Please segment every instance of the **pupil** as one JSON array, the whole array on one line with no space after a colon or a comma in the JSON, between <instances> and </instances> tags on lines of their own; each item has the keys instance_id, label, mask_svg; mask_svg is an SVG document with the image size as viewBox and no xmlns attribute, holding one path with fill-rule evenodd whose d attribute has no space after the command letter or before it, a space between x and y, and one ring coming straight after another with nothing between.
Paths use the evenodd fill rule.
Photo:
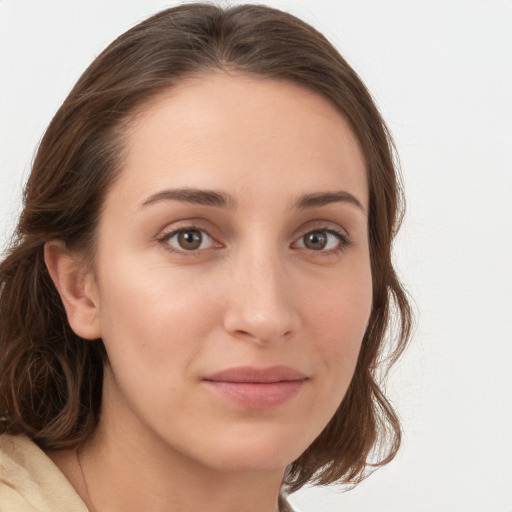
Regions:
<instances>
[{"instance_id":1,"label":"pupil","mask_svg":"<svg viewBox=\"0 0 512 512\"><path fill-rule=\"evenodd\" d=\"M191 230L189 231L181 232L178 236L178 240L181 247L188 250L194 250L199 248L202 242L202 236L199 230Z\"/></svg>"},{"instance_id":2,"label":"pupil","mask_svg":"<svg viewBox=\"0 0 512 512\"><path fill-rule=\"evenodd\" d=\"M322 249L326 246L327 242L327 236L322 232L317 231L309 233L305 237L305 246L311 249L317 250Z\"/></svg>"}]
</instances>

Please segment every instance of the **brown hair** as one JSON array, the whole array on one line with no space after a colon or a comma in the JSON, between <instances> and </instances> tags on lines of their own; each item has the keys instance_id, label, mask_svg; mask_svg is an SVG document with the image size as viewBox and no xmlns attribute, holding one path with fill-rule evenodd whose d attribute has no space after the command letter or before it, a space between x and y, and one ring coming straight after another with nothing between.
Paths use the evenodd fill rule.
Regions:
<instances>
[{"instance_id":1,"label":"brown hair","mask_svg":"<svg viewBox=\"0 0 512 512\"><path fill-rule=\"evenodd\" d=\"M104 350L101 340L89 341L79 338L69 326L61 300L44 264L43 252L45 241L60 239L71 249L93 253L95 229L105 195L122 166L123 136L131 116L152 97L187 77L219 70L293 82L326 97L349 121L360 143L366 161L370 196L368 222L373 289L373 307L355 373L346 395L334 417L310 447L291 465L285 479L292 492L307 483L358 483L372 468L386 463L396 455L401 437L399 420L380 387L381 369L393 364L404 349L410 330L410 307L391 263L391 243L400 223L403 204L391 137L364 84L326 38L307 24L289 14L268 7L247 5L224 9L207 4L190 4L164 10L119 36L85 71L51 122L41 142L24 194L24 208L10 249L0 268L0 432L25 433L45 449L73 448L89 436L97 424L101 399Z\"/></svg>"}]
</instances>

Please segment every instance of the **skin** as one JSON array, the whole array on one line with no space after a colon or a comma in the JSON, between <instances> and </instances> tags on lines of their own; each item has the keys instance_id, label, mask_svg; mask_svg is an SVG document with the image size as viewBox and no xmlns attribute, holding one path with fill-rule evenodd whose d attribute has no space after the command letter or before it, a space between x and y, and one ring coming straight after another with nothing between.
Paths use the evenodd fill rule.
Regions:
<instances>
[{"instance_id":1,"label":"skin","mask_svg":"<svg viewBox=\"0 0 512 512\"><path fill-rule=\"evenodd\" d=\"M102 412L97 432L80 453L87 489L72 451L50 454L92 511L277 511L277 496L286 466L304 451L328 423L343 398L352 377L371 308L372 292L367 227L368 189L363 156L348 123L327 100L295 84L217 73L190 79L146 104L135 118L127 135L127 150L122 172L108 193L98 227L94 267L91 271L77 255L69 254L58 240L46 245L46 263L64 301L71 327L82 337L103 339L111 363L106 366ZM283 404L264 408L245 407L211 390L203 378L216 372L244 364L262 369L274 365L290 366L307 376L299 391ZM201 189L230 195L232 201L225 206L198 204L162 197L162 190ZM305 195L340 192L351 194L361 205L342 196L298 209L297 202ZM192 228L203 237L199 249L192 252L180 246L177 231ZM312 230L327 238L327 246L306 245Z\"/></svg>"}]
</instances>

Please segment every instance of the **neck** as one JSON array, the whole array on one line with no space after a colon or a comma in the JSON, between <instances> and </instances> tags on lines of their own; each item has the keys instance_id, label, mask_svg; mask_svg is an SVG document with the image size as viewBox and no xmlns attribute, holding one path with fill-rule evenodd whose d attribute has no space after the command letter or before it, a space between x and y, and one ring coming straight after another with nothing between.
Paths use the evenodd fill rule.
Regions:
<instances>
[{"instance_id":1,"label":"neck","mask_svg":"<svg viewBox=\"0 0 512 512\"><path fill-rule=\"evenodd\" d=\"M196 512L202 510L213 512L278 512L278 496L284 471L268 472L240 472L220 471L202 466L177 453L157 449L154 453L147 446L123 444L120 435L115 439L105 439L99 430L95 437L80 452L80 463L84 481L84 490L82 497L91 512L138 512L142 510L151 510L155 512Z\"/></svg>"}]
</instances>

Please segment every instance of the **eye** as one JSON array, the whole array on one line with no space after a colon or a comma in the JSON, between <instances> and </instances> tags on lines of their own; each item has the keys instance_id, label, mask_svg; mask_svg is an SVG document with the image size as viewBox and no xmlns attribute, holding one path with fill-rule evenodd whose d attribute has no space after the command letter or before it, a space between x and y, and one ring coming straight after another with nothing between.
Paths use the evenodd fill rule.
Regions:
<instances>
[{"instance_id":1,"label":"eye","mask_svg":"<svg viewBox=\"0 0 512 512\"><path fill-rule=\"evenodd\" d=\"M342 250L348 243L348 238L346 235L330 229L317 229L306 233L295 242L294 247L304 248L316 251L329 251Z\"/></svg>"},{"instance_id":2,"label":"eye","mask_svg":"<svg viewBox=\"0 0 512 512\"><path fill-rule=\"evenodd\" d=\"M214 243L212 237L203 230L194 228L184 228L172 232L164 236L161 241L169 245L174 250L181 252L189 252L211 248Z\"/></svg>"}]
</instances>

